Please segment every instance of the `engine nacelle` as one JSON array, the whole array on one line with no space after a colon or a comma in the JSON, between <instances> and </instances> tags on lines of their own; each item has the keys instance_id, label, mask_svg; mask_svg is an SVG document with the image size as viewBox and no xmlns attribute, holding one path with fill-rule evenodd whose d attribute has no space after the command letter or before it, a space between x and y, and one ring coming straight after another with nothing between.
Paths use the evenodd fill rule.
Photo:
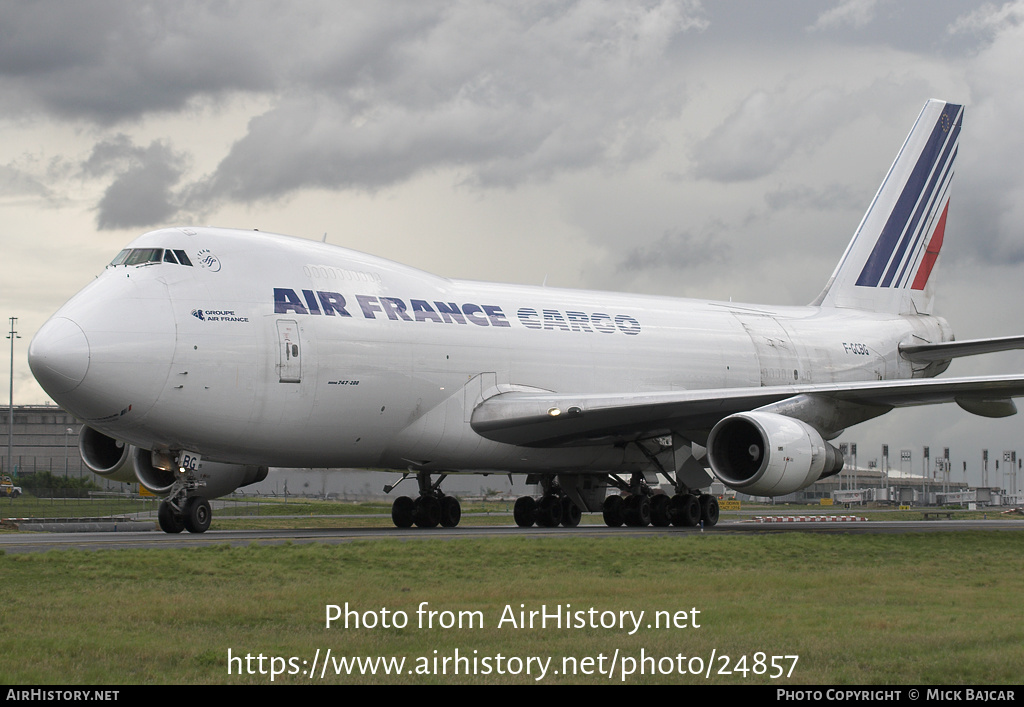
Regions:
<instances>
[{"instance_id":1,"label":"engine nacelle","mask_svg":"<svg viewBox=\"0 0 1024 707\"><path fill-rule=\"evenodd\" d=\"M203 497L211 499L226 495L240 487L264 480L268 473L268 466L241 465L213 462L203 460L194 474L197 480L203 483L198 492ZM179 474L176 464L169 454L139 449L135 449L133 455L135 474L141 484L156 495L167 495Z\"/></svg>"},{"instance_id":2,"label":"engine nacelle","mask_svg":"<svg viewBox=\"0 0 1024 707\"><path fill-rule=\"evenodd\" d=\"M166 495L176 480L178 473L175 462L168 454L162 454L139 448L133 448L132 457L134 472L140 484L152 493L161 496Z\"/></svg>"},{"instance_id":3,"label":"engine nacelle","mask_svg":"<svg viewBox=\"0 0 1024 707\"><path fill-rule=\"evenodd\" d=\"M79 446L80 454L86 466L94 473L105 478L124 483L133 483L137 482L131 457L132 447L105 435L87 426L83 426L79 436Z\"/></svg>"},{"instance_id":4,"label":"engine nacelle","mask_svg":"<svg viewBox=\"0 0 1024 707\"><path fill-rule=\"evenodd\" d=\"M830 444L811 426L799 420L774 413L758 412L744 412L732 415L720 421L710 432L707 448L708 460L717 477L730 488L752 495L776 496L789 494L804 488L823 478L839 473L842 469L844 461L840 452Z\"/></svg>"},{"instance_id":5,"label":"engine nacelle","mask_svg":"<svg viewBox=\"0 0 1024 707\"><path fill-rule=\"evenodd\" d=\"M168 493L179 473L174 459L170 454L150 451L124 444L89 427L83 427L80 435L79 448L84 462L91 471L106 478L126 483L139 483L154 494L163 496ZM195 473L198 480L204 483L199 492L204 498L211 499L226 495L240 487L264 480L268 472L267 466L239 465L202 461Z\"/></svg>"}]
</instances>

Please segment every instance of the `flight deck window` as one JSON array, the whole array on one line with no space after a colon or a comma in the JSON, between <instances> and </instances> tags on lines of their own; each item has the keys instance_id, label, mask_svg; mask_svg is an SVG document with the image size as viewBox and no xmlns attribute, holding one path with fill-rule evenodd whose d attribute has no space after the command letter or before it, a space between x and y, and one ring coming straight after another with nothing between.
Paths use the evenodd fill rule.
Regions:
<instances>
[{"instance_id":1,"label":"flight deck window","mask_svg":"<svg viewBox=\"0 0 1024 707\"><path fill-rule=\"evenodd\" d=\"M143 249L133 249L125 262L126 266L139 265L149 263L157 263L161 262L162 258L163 249L157 249L145 248Z\"/></svg>"},{"instance_id":2,"label":"flight deck window","mask_svg":"<svg viewBox=\"0 0 1024 707\"><path fill-rule=\"evenodd\" d=\"M134 266L156 263L165 263L192 267L192 263L184 250L176 250L156 248L143 248L139 249L126 249L121 251L107 267L115 267L119 265Z\"/></svg>"}]
</instances>

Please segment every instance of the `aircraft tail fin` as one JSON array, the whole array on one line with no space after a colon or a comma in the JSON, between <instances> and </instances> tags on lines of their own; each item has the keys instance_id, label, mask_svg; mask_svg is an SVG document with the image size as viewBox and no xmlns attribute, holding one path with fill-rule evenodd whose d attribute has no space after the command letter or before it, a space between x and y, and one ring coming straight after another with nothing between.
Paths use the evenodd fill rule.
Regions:
<instances>
[{"instance_id":1,"label":"aircraft tail fin","mask_svg":"<svg viewBox=\"0 0 1024 707\"><path fill-rule=\"evenodd\" d=\"M869 207L827 285L814 303L818 305L897 313L931 313L934 294L930 277L942 246L951 185L963 116L963 106L933 99L927 102Z\"/></svg>"}]
</instances>

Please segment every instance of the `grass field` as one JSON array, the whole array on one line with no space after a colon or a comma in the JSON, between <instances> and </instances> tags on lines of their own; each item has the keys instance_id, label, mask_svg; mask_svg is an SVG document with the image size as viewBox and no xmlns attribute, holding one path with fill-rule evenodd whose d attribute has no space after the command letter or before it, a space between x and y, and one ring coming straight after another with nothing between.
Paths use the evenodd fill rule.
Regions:
<instances>
[{"instance_id":1,"label":"grass field","mask_svg":"<svg viewBox=\"0 0 1024 707\"><path fill-rule=\"evenodd\" d=\"M1024 629L1020 606L1024 593L1024 535L1016 531L883 535L770 534L739 537L696 533L666 537L474 539L354 542L342 545L220 546L189 550L73 551L0 555L0 635L6 637L0 684L271 683L516 683L553 683L830 684L1018 684L1024 660ZM404 658L400 674L384 675L384 663L376 663L377 675L334 674L338 659L354 656ZM548 625L519 626L520 611L574 612L582 627ZM346 606L375 628L325 627L327 606ZM655 611L676 619L676 627L654 627ZM637 629L628 614L621 629L618 612L645 612ZM710 676L678 673L710 667ZM330 648L325 677L319 675ZM307 676L316 658L315 678Z\"/></svg>"}]
</instances>

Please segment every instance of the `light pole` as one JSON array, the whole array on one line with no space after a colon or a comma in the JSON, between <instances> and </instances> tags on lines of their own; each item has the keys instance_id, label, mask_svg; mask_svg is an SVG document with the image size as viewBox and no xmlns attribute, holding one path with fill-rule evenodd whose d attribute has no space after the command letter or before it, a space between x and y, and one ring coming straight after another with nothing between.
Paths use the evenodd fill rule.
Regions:
<instances>
[{"instance_id":1,"label":"light pole","mask_svg":"<svg viewBox=\"0 0 1024 707\"><path fill-rule=\"evenodd\" d=\"M74 431L70 428L66 428L65 433L64 449L65 451L65 479L68 475L68 435Z\"/></svg>"},{"instance_id":2,"label":"light pole","mask_svg":"<svg viewBox=\"0 0 1024 707\"><path fill-rule=\"evenodd\" d=\"M21 338L17 333L14 327L17 320L17 317L10 317L10 324L11 328L7 338L11 340L10 351L10 386L9 409L9 435L7 461L5 472L12 475L13 422L13 372L14 350L14 341Z\"/></svg>"}]
</instances>

